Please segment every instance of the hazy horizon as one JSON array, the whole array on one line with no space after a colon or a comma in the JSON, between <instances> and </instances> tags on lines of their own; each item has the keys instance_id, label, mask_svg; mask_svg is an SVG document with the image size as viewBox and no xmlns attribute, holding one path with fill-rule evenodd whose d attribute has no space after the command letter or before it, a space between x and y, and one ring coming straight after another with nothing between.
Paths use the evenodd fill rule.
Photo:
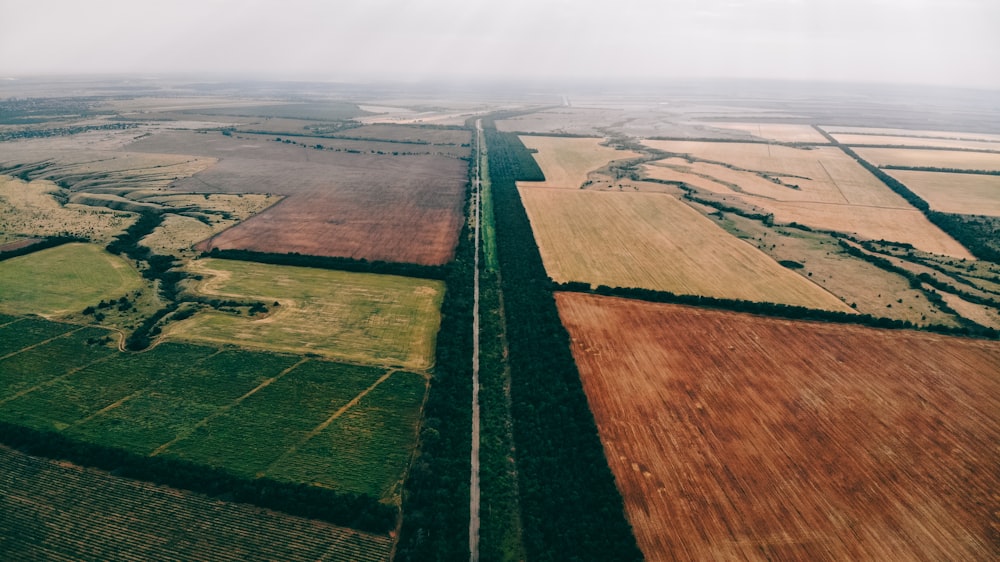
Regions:
<instances>
[{"instance_id":1,"label":"hazy horizon","mask_svg":"<svg viewBox=\"0 0 1000 562\"><path fill-rule=\"evenodd\" d=\"M937 1L933 0L761 0L679 1L627 0L613 3L590 0L510 1L500 4L455 0L410 1L388 0L329 2L302 0L273 1L179 0L169 3L105 0L81 3L58 0L0 0L0 76L71 74L190 74L340 81L517 80L627 80L748 79L946 86L1000 90L1000 73L990 70L1000 56L1000 36L993 28L1000 19L1000 3L984 0Z\"/></svg>"}]
</instances>

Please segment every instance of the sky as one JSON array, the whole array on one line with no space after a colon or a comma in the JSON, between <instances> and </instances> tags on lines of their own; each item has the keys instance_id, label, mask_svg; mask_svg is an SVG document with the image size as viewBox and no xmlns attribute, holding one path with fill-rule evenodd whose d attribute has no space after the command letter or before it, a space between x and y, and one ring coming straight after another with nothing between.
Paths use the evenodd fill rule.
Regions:
<instances>
[{"instance_id":1,"label":"sky","mask_svg":"<svg viewBox=\"0 0 1000 562\"><path fill-rule=\"evenodd\" d=\"M939 85L1000 89L1000 0L493 0L0 0L0 76L78 73L209 74L343 81L368 80L586 80L724 78L789 79Z\"/></svg>"}]
</instances>

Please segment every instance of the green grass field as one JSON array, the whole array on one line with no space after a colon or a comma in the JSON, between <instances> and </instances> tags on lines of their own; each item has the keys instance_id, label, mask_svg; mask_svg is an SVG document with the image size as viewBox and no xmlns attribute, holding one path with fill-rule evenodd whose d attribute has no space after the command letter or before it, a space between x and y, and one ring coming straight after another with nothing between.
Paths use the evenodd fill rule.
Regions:
<instances>
[{"instance_id":1,"label":"green grass field","mask_svg":"<svg viewBox=\"0 0 1000 562\"><path fill-rule=\"evenodd\" d=\"M139 454L175 456L252 478L264 475L286 481L323 486L342 491L368 494L388 503L399 503L399 486L416 442L416 431L426 389L425 376L386 368L350 365L314 358L173 342L163 343L142 353L120 353L108 339L114 332L94 327L82 327L38 319L0 316L0 420L36 429L58 431L75 439L125 449Z\"/></svg>"},{"instance_id":2,"label":"green grass field","mask_svg":"<svg viewBox=\"0 0 1000 562\"><path fill-rule=\"evenodd\" d=\"M271 311L265 317L250 317L217 311L204 311L170 326L165 332L167 339L216 344L231 344L271 351L294 353L312 353L336 360L423 370L432 365L444 288L442 282L386 275L364 274L216 259L201 259L189 265L191 272L204 277L194 290L206 296L228 299L256 299L266 304Z\"/></svg>"},{"instance_id":3,"label":"green grass field","mask_svg":"<svg viewBox=\"0 0 1000 562\"><path fill-rule=\"evenodd\" d=\"M13 314L59 315L77 312L104 299L118 298L142 286L141 276L126 260L108 253L96 245L74 243L44 250L0 262L0 310Z\"/></svg>"}]
</instances>

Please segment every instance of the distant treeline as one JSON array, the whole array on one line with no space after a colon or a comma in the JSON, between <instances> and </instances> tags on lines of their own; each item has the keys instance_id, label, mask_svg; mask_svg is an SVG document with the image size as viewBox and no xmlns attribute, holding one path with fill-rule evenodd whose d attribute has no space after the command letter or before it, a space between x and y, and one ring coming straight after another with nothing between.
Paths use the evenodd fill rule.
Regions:
<instances>
[{"instance_id":1,"label":"distant treeline","mask_svg":"<svg viewBox=\"0 0 1000 562\"><path fill-rule=\"evenodd\" d=\"M66 235L50 236L22 247L5 251L0 251L0 262L12 258L59 246L64 244L76 242L89 242L89 239Z\"/></svg>"},{"instance_id":2,"label":"distant treeline","mask_svg":"<svg viewBox=\"0 0 1000 562\"><path fill-rule=\"evenodd\" d=\"M208 257L289 266L307 267L354 272L384 274L436 280L445 280L448 274L447 266L432 266L408 263L373 261L343 257L335 257L306 255L295 252L285 253L268 253L249 250L213 248L210 252L203 253L201 257Z\"/></svg>"},{"instance_id":3,"label":"distant treeline","mask_svg":"<svg viewBox=\"0 0 1000 562\"><path fill-rule=\"evenodd\" d=\"M484 119L496 224L497 249L507 329L511 375L511 400L524 544L528 560L639 560L643 559L626 518L621 497L616 488L571 351L569 335L563 328L526 212L522 204L514 181L545 179L533 159L516 135L497 132L492 126L493 119Z\"/></svg>"},{"instance_id":4,"label":"distant treeline","mask_svg":"<svg viewBox=\"0 0 1000 562\"><path fill-rule=\"evenodd\" d=\"M237 476L223 470L175 458L159 456L151 457L108 446L74 440L57 432L32 429L0 421L0 442L27 454L67 460L80 465L107 470L118 476L127 477L205 494L222 500L247 503L299 516L326 521L335 524L375 533L387 534L395 525L397 513L394 507L382 504L370 496L351 493L342 493L321 487L283 482L267 478L248 478Z\"/></svg>"},{"instance_id":5,"label":"distant treeline","mask_svg":"<svg viewBox=\"0 0 1000 562\"><path fill-rule=\"evenodd\" d=\"M468 542L462 539L468 536L471 462L471 397L473 278L475 243L467 220L459 237L455 259L443 269L446 290L441 310L441 324L437 337L436 360L419 439L419 451L410 469L403 495L403 520L395 559L401 561L446 560L469 560ZM469 190L466 191L466 209L469 202Z\"/></svg>"},{"instance_id":6,"label":"distant treeline","mask_svg":"<svg viewBox=\"0 0 1000 562\"><path fill-rule=\"evenodd\" d=\"M558 290L626 298L658 303L679 304L799 320L806 320L848 324L858 324L876 328L921 330L950 335L975 337L989 339L1000 339L1000 331L985 327L969 325L958 327L939 325L929 325L919 326L907 321L874 316L867 314L854 314L845 312L823 310L784 304L719 298L695 295L678 295L671 292L640 288L611 287L602 285L592 289L588 283L568 282L566 283L553 283L553 287Z\"/></svg>"},{"instance_id":7,"label":"distant treeline","mask_svg":"<svg viewBox=\"0 0 1000 562\"><path fill-rule=\"evenodd\" d=\"M12 131L0 132L0 142L20 139L64 136L78 134L91 131L104 130L124 130L138 127L138 124L128 123L110 123L112 124L63 127L50 129L31 129Z\"/></svg>"}]
</instances>

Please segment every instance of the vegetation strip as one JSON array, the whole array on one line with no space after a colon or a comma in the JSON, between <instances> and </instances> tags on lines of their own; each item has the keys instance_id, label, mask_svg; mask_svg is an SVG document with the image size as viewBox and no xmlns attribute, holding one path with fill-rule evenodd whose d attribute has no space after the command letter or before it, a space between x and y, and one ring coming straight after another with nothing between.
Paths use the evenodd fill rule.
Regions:
<instances>
[{"instance_id":1,"label":"vegetation strip","mask_svg":"<svg viewBox=\"0 0 1000 562\"><path fill-rule=\"evenodd\" d=\"M445 276L445 266L431 266L427 265L366 260L341 257L315 256L296 253L268 253L249 250L213 248L210 252L203 253L203 257L208 257L268 264L307 267L363 273L375 273L435 280L443 280Z\"/></svg>"},{"instance_id":2,"label":"vegetation strip","mask_svg":"<svg viewBox=\"0 0 1000 562\"><path fill-rule=\"evenodd\" d=\"M611 474L569 346L569 338L560 321L551 290L529 222L517 192L516 180L544 180L531 155L515 135L500 133L485 122L497 232L497 246L510 355L513 427L518 456L518 475L525 550L530 560L638 560L642 558L624 513L622 501Z\"/></svg>"}]
</instances>

